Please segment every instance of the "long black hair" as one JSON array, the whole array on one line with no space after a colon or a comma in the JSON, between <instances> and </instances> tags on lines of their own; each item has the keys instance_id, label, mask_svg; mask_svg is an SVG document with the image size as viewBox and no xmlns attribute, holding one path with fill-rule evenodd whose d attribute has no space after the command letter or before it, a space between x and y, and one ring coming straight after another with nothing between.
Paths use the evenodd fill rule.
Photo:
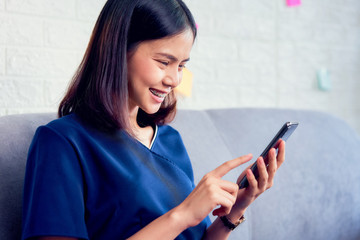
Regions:
<instances>
[{"instance_id":1,"label":"long black hair","mask_svg":"<svg viewBox=\"0 0 360 240\"><path fill-rule=\"evenodd\" d=\"M182 0L108 0L102 10L95 25L91 38L81 64L76 72L65 96L61 102L58 111L59 118L74 112L84 120L102 130L129 129L128 94L127 63L127 53L135 49L143 41L159 39L181 33L187 29L191 29L195 38L197 33L194 19L191 13ZM163 124L171 120L174 116L176 108L176 99L173 92L166 97L157 113L150 115L139 109L138 121L145 125L156 124Z\"/></svg>"}]
</instances>

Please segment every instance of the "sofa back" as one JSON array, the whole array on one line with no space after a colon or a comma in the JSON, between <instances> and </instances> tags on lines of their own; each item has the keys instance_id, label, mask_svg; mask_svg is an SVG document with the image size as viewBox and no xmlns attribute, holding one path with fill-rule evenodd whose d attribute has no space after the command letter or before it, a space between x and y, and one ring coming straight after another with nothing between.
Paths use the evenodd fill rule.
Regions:
<instances>
[{"instance_id":1,"label":"sofa back","mask_svg":"<svg viewBox=\"0 0 360 240\"><path fill-rule=\"evenodd\" d=\"M181 110L172 124L181 134L192 161L196 183L206 173L212 170L225 161L252 152L256 157L263 149L285 121L299 121L300 125L288 141L286 160L276 176L274 187L258 198L246 212L247 221L234 231L229 239L360 239L360 158L357 152L360 147L360 138L345 122L327 114L310 111L299 111L272 109L224 109L220 110ZM56 118L54 113L47 114L25 114L0 117L0 239L20 239L21 229L21 203L23 182L27 151L36 128ZM230 172L224 178L234 182L245 166L243 166Z\"/></svg>"}]
</instances>

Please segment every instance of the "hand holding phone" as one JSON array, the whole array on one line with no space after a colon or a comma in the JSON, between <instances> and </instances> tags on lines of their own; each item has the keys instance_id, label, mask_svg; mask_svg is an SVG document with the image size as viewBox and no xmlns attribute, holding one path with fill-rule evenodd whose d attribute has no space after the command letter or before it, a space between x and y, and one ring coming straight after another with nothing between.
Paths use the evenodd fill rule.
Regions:
<instances>
[{"instance_id":1,"label":"hand holding phone","mask_svg":"<svg viewBox=\"0 0 360 240\"><path fill-rule=\"evenodd\" d=\"M274 137L268 145L264 150L260 156L263 157L265 164L268 165L268 160L267 155L271 148L273 148L277 149L279 145L281 140L287 141L287 140L297 127L299 123L293 122L286 122ZM239 189L244 188L248 186L249 184L246 175L240 180L239 185ZM251 169L256 179L258 179L259 174L258 171L257 167L257 163L256 162L251 166L250 170Z\"/></svg>"}]
</instances>

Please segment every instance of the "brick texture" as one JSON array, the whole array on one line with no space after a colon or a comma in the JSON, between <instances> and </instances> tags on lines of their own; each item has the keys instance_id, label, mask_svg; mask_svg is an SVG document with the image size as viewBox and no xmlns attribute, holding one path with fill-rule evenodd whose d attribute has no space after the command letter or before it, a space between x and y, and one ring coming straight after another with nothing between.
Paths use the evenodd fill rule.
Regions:
<instances>
[{"instance_id":1,"label":"brick texture","mask_svg":"<svg viewBox=\"0 0 360 240\"><path fill-rule=\"evenodd\" d=\"M303 0L301 6L293 8L286 7L286 0L195 0L185 0L192 11L199 26L199 34L194 46L188 68L194 73L194 84L191 98L179 98L179 107L200 109L209 108L244 107L261 107L307 109L318 110L330 113L344 119L360 133L360 94L360 11L360 0ZM0 115L29 112L55 111L68 83L79 63L87 45L93 26L105 0L0 0ZM332 83L332 89L326 92L319 90L315 73L322 68L328 69Z\"/></svg>"},{"instance_id":2,"label":"brick texture","mask_svg":"<svg viewBox=\"0 0 360 240\"><path fill-rule=\"evenodd\" d=\"M60 1L56 0L26 0L28 1L20 0L5 0L6 8L8 12L33 15L34 16L43 16L63 18L76 18L76 6L77 0L64 0Z\"/></svg>"},{"instance_id":3,"label":"brick texture","mask_svg":"<svg viewBox=\"0 0 360 240\"><path fill-rule=\"evenodd\" d=\"M0 47L0 76L6 75L5 74L5 49L4 47Z\"/></svg>"}]
</instances>

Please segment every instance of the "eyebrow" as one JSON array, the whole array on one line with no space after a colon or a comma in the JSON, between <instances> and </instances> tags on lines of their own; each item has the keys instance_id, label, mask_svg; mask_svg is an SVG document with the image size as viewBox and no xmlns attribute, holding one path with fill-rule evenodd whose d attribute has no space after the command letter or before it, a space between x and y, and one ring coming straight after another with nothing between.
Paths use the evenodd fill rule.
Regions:
<instances>
[{"instance_id":1,"label":"eyebrow","mask_svg":"<svg viewBox=\"0 0 360 240\"><path fill-rule=\"evenodd\" d=\"M175 62L178 61L179 61L176 57L170 54L162 53L158 53L156 54L164 57L165 57L171 61ZM180 62L187 62L191 59L189 58L185 59Z\"/></svg>"}]
</instances>

